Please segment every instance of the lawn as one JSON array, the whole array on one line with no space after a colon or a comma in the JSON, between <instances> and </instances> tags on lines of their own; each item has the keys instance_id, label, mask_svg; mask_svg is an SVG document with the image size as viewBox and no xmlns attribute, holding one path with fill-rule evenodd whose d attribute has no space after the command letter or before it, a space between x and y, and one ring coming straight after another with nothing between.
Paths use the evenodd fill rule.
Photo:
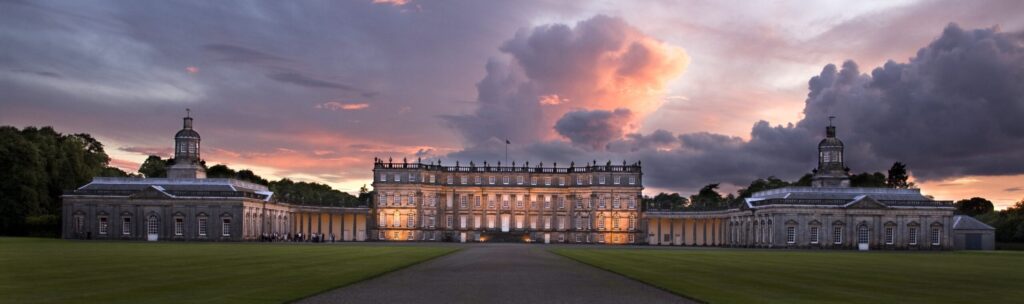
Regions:
<instances>
[{"instance_id":1,"label":"lawn","mask_svg":"<svg viewBox=\"0 0 1024 304\"><path fill-rule=\"evenodd\" d=\"M644 282L690 298L713 303L811 303L834 302L879 303L1020 303L1024 298L1024 252L875 252L708 249L679 250L647 248L641 249L563 248L552 250L558 254Z\"/></svg>"},{"instance_id":2,"label":"lawn","mask_svg":"<svg viewBox=\"0 0 1024 304\"><path fill-rule=\"evenodd\" d=\"M297 299L366 279L455 251L452 247L410 246L392 246L369 244L303 244L123 242L77 241L25 238L0 238L0 302L9 303L190 303L201 302L224 303L279 303Z\"/></svg>"}]
</instances>

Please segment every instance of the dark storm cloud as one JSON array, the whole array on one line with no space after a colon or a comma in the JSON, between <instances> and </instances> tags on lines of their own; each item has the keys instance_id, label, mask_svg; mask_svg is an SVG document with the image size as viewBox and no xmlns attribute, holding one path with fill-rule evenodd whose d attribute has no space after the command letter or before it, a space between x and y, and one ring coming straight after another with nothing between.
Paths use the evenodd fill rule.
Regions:
<instances>
[{"instance_id":1,"label":"dark storm cloud","mask_svg":"<svg viewBox=\"0 0 1024 304\"><path fill-rule=\"evenodd\" d=\"M633 117L631 110L620 108L613 111L597 110L579 110L568 112L556 122L554 128L561 135L569 139L572 143L595 149L603 149L609 141L623 137L623 129Z\"/></svg>"},{"instance_id":2,"label":"dark storm cloud","mask_svg":"<svg viewBox=\"0 0 1024 304\"><path fill-rule=\"evenodd\" d=\"M251 49L235 45L223 44L208 44L203 46L203 49L219 56L220 60L233 62L256 63L275 62L288 60L282 57Z\"/></svg>"},{"instance_id":3,"label":"dark storm cloud","mask_svg":"<svg viewBox=\"0 0 1024 304\"><path fill-rule=\"evenodd\" d=\"M695 188L705 184L721 182L744 186L753 179L772 176L793 180L815 167L816 144L822 138L830 116L837 116L838 137L846 143L846 162L854 172L886 170L895 160L907 163L917 179L932 180L968 175L1024 174L1024 124L1019 123L1024 114L1024 36L1020 33L1003 33L996 29L965 30L951 23L940 36L905 63L890 61L868 74L862 73L856 63L849 61L839 67L829 64L807 82L809 91L804 111L805 118L796 124L773 126L762 120L752 127L749 140L706 132L672 135L669 131L658 130L649 135L631 134L608 143L608 152L594 152L574 148L569 142L554 141L513 149L517 158L540 159L635 159L643 161L649 186L660 188ZM499 146L489 142L449 156L493 157L498 155Z\"/></svg>"},{"instance_id":4,"label":"dark storm cloud","mask_svg":"<svg viewBox=\"0 0 1024 304\"><path fill-rule=\"evenodd\" d=\"M267 74L267 77L276 81L312 88L326 88L343 90L348 91L358 91L357 89L349 85L341 83L317 79L295 72L278 72Z\"/></svg>"}]
</instances>

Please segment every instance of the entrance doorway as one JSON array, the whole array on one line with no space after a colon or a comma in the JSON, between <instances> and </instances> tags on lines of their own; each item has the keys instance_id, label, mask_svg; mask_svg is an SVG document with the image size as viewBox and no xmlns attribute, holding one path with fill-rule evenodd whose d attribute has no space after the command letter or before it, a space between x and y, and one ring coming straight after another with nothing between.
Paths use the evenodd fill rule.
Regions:
<instances>
[{"instance_id":1,"label":"entrance doorway","mask_svg":"<svg viewBox=\"0 0 1024 304\"><path fill-rule=\"evenodd\" d=\"M147 220L147 241L157 241L159 236L159 219L155 215L151 215Z\"/></svg>"}]
</instances>

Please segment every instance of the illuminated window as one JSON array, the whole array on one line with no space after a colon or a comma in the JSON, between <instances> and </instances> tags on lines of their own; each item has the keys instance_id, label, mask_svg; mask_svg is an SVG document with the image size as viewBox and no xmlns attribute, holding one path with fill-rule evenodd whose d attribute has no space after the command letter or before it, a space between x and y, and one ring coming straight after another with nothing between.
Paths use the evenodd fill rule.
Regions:
<instances>
[{"instance_id":1,"label":"illuminated window","mask_svg":"<svg viewBox=\"0 0 1024 304\"><path fill-rule=\"evenodd\" d=\"M558 178L559 186L563 186L565 185L565 181L564 177L560 177Z\"/></svg>"},{"instance_id":2,"label":"illuminated window","mask_svg":"<svg viewBox=\"0 0 1024 304\"><path fill-rule=\"evenodd\" d=\"M468 195L460 195L460 209L467 209L468 207Z\"/></svg>"},{"instance_id":3,"label":"illuminated window","mask_svg":"<svg viewBox=\"0 0 1024 304\"><path fill-rule=\"evenodd\" d=\"M550 186L551 184L551 177L545 177L544 180L544 185L546 186Z\"/></svg>"},{"instance_id":4,"label":"illuminated window","mask_svg":"<svg viewBox=\"0 0 1024 304\"><path fill-rule=\"evenodd\" d=\"M429 177L429 183L435 183L436 181L436 176L432 174Z\"/></svg>"},{"instance_id":5,"label":"illuminated window","mask_svg":"<svg viewBox=\"0 0 1024 304\"><path fill-rule=\"evenodd\" d=\"M415 217L416 219L415 213L410 213L407 217L407 221L406 226L409 228L414 228L415 226Z\"/></svg>"},{"instance_id":6,"label":"illuminated window","mask_svg":"<svg viewBox=\"0 0 1024 304\"><path fill-rule=\"evenodd\" d=\"M467 184L468 184L468 176L461 176L460 179L460 183L464 185Z\"/></svg>"}]
</instances>

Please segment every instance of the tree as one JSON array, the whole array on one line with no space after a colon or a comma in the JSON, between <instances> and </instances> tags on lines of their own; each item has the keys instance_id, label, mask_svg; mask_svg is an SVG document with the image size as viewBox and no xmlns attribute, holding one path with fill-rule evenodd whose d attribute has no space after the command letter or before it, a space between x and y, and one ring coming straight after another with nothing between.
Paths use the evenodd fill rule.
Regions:
<instances>
[{"instance_id":1,"label":"tree","mask_svg":"<svg viewBox=\"0 0 1024 304\"><path fill-rule=\"evenodd\" d=\"M102 169L97 175L99 177L141 177L140 175L129 173L118 168L114 167L109 167L109 166Z\"/></svg>"},{"instance_id":2,"label":"tree","mask_svg":"<svg viewBox=\"0 0 1024 304\"><path fill-rule=\"evenodd\" d=\"M886 176L880 172L870 173L865 172L850 176L850 185L853 187L863 187L882 188L887 187Z\"/></svg>"},{"instance_id":3,"label":"tree","mask_svg":"<svg viewBox=\"0 0 1024 304\"><path fill-rule=\"evenodd\" d=\"M812 185L812 181L813 175L809 173L808 173L804 175L797 181L792 183L791 185L794 186L808 187Z\"/></svg>"},{"instance_id":4,"label":"tree","mask_svg":"<svg viewBox=\"0 0 1024 304\"><path fill-rule=\"evenodd\" d=\"M994 206L992 202L986 199L979 197L975 197L968 199L960 200L954 203L954 206L961 212L966 215L972 216L972 217L987 213L994 211Z\"/></svg>"},{"instance_id":5,"label":"tree","mask_svg":"<svg viewBox=\"0 0 1024 304\"><path fill-rule=\"evenodd\" d=\"M721 194L716 191L719 186L718 182L713 184L709 184L701 188L696 195L692 195L690 198L691 206L697 208L714 208L723 206L724 199Z\"/></svg>"},{"instance_id":6,"label":"tree","mask_svg":"<svg viewBox=\"0 0 1024 304\"><path fill-rule=\"evenodd\" d=\"M648 197L641 200L649 209L672 210L679 210L688 206L688 202L687 198L683 197L678 193L671 193L671 194L662 192L652 198Z\"/></svg>"},{"instance_id":7,"label":"tree","mask_svg":"<svg viewBox=\"0 0 1024 304\"><path fill-rule=\"evenodd\" d=\"M886 182L886 186L890 188L905 189L912 188L914 184L908 182L909 177L906 165L900 162L895 162L888 172L888 177Z\"/></svg>"},{"instance_id":8,"label":"tree","mask_svg":"<svg viewBox=\"0 0 1024 304\"><path fill-rule=\"evenodd\" d=\"M207 168L206 173L207 178L236 178L237 172L223 164L219 164L211 167Z\"/></svg>"},{"instance_id":9,"label":"tree","mask_svg":"<svg viewBox=\"0 0 1024 304\"><path fill-rule=\"evenodd\" d=\"M781 188L786 187L791 185L790 183L777 178L773 176L771 176L766 179L758 179L752 182L748 187L738 190L737 193L739 198L747 198L751 197L753 193L773 189ZM808 186L810 185L808 182Z\"/></svg>"},{"instance_id":10,"label":"tree","mask_svg":"<svg viewBox=\"0 0 1024 304\"><path fill-rule=\"evenodd\" d=\"M167 171L168 163L160 157L154 155L150 155L142 164L139 169L138 172L147 178L152 178L167 177Z\"/></svg>"}]
</instances>

